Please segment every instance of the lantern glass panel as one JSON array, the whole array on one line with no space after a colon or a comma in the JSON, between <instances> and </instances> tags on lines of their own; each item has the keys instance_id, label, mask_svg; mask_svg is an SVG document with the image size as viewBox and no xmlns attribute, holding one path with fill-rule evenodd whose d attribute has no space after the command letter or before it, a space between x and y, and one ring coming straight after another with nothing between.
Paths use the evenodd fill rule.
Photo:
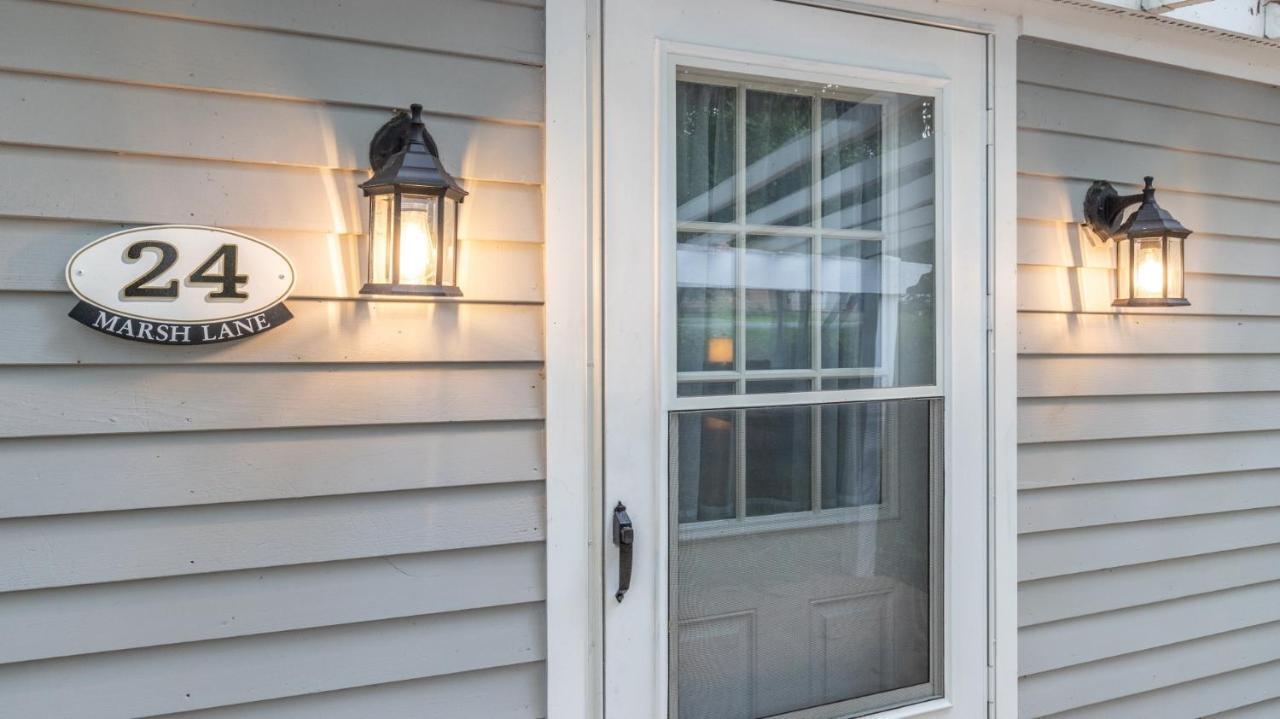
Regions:
<instances>
[{"instance_id":1,"label":"lantern glass panel","mask_svg":"<svg viewBox=\"0 0 1280 719\"><path fill-rule=\"evenodd\" d=\"M441 285L458 285L457 272L457 227L458 201L447 196L441 199L442 209L442 232L441 236L443 257Z\"/></svg>"},{"instance_id":2,"label":"lantern glass panel","mask_svg":"<svg viewBox=\"0 0 1280 719\"><path fill-rule=\"evenodd\" d=\"M393 275L392 236L393 228L392 224L393 206L391 193L371 196L370 203L369 262L370 266L369 273L370 282L377 284L391 284Z\"/></svg>"},{"instance_id":3,"label":"lantern glass panel","mask_svg":"<svg viewBox=\"0 0 1280 719\"><path fill-rule=\"evenodd\" d=\"M1131 298L1130 248L1131 242L1127 239L1121 239L1116 242L1117 289L1116 294L1117 300L1126 300Z\"/></svg>"},{"instance_id":4,"label":"lantern glass panel","mask_svg":"<svg viewBox=\"0 0 1280 719\"><path fill-rule=\"evenodd\" d=\"M428 285L437 283L437 221L438 204L436 198L430 197L404 195L401 199L399 245L398 250L399 284Z\"/></svg>"},{"instance_id":5,"label":"lantern glass panel","mask_svg":"<svg viewBox=\"0 0 1280 719\"><path fill-rule=\"evenodd\" d=\"M1175 298L1185 298L1184 277L1184 247L1182 238L1168 237L1168 256L1166 260L1166 265L1168 292L1168 297Z\"/></svg>"},{"instance_id":6,"label":"lantern glass panel","mask_svg":"<svg viewBox=\"0 0 1280 719\"><path fill-rule=\"evenodd\" d=\"M1162 238L1156 238L1138 238L1134 240L1133 298L1164 298L1165 267Z\"/></svg>"}]
</instances>

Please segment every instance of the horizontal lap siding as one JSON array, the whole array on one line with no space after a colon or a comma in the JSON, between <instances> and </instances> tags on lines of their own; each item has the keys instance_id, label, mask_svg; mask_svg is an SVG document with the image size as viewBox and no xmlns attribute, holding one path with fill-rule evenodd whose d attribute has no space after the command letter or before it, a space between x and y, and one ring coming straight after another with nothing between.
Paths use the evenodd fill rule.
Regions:
<instances>
[{"instance_id":1,"label":"horizontal lap siding","mask_svg":"<svg viewBox=\"0 0 1280 719\"><path fill-rule=\"evenodd\" d=\"M1019 60L1019 532L1020 717L1119 717L1270 716L1280 695L1280 377L1280 127L1280 90L1024 39ZM1115 284L1110 249L1079 228L1080 206L1089 181L1102 178L1131 193L1143 174L1155 174L1162 204L1196 232L1187 246L1187 293L1193 306L1176 310L1117 311L1110 307Z\"/></svg>"},{"instance_id":2,"label":"horizontal lap siding","mask_svg":"<svg viewBox=\"0 0 1280 719\"><path fill-rule=\"evenodd\" d=\"M0 678L0 689L13 716L49 718L87 716L124 719L336 690L525 663L541 659L545 652L541 602L405 618L131 650L117 655L90 655L22 663L8 668ZM318 716L335 715L324 709Z\"/></svg>"},{"instance_id":3,"label":"horizontal lap siding","mask_svg":"<svg viewBox=\"0 0 1280 719\"><path fill-rule=\"evenodd\" d=\"M0 0L0 387L0 637L0 714L36 717L111 717L542 716L545 707L542 235L543 12L538 3L388 0L374 14L357 2L295 0L91 1L70 3ZM214 347L155 348L90 332L65 318L72 301L61 275L70 254L97 237L140 224L215 224L262 238L287 254L298 272L290 324L260 337ZM445 162L470 191L459 227L461 301L362 298L365 204L356 185L367 176L367 141L395 107L420 100Z\"/></svg>"},{"instance_id":4,"label":"horizontal lap siding","mask_svg":"<svg viewBox=\"0 0 1280 719\"><path fill-rule=\"evenodd\" d=\"M343 717L398 717L402 716L455 717L477 716L487 719L522 719L538 712L545 704L546 685L540 662L407 681L208 710L166 715L167 719L308 719L328 715Z\"/></svg>"}]
</instances>

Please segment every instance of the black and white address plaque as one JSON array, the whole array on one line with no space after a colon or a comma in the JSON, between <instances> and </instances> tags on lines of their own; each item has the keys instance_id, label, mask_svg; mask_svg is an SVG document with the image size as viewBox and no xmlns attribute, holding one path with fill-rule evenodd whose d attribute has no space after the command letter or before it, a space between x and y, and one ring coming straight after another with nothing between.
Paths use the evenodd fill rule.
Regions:
<instances>
[{"instance_id":1,"label":"black and white address plaque","mask_svg":"<svg viewBox=\"0 0 1280 719\"><path fill-rule=\"evenodd\" d=\"M291 263L281 252L261 240L219 228L188 225L162 225L131 229L105 236L83 247L71 257L66 269L67 284L79 300L68 316L95 330L123 339L165 345L201 345L243 339L275 328L293 318L284 301L294 286L295 274Z\"/></svg>"}]
</instances>

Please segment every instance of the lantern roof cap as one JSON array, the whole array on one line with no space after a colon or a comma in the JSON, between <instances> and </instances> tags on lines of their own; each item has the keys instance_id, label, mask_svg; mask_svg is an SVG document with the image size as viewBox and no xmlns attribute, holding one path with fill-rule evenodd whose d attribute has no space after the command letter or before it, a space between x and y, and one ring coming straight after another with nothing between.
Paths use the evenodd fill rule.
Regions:
<instances>
[{"instance_id":1,"label":"lantern roof cap","mask_svg":"<svg viewBox=\"0 0 1280 719\"><path fill-rule=\"evenodd\" d=\"M1152 176L1147 176L1142 194L1141 205L1122 224L1115 233L1120 238L1131 238L1158 237L1166 235L1181 238L1187 237L1191 232L1156 202Z\"/></svg>"},{"instance_id":2,"label":"lantern roof cap","mask_svg":"<svg viewBox=\"0 0 1280 719\"><path fill-rule=\"evenodd\" d=\"M436 144L421 118L422 105L414 103L408 113L398 109L396 116L381 128L370 144L370 160L374 170L373 176L359 186L367 193L372 195L371 190L382 188L443 191L450 196L460 200L468 194L446 170L441 162Z\"/></svg>"}]
</instances>

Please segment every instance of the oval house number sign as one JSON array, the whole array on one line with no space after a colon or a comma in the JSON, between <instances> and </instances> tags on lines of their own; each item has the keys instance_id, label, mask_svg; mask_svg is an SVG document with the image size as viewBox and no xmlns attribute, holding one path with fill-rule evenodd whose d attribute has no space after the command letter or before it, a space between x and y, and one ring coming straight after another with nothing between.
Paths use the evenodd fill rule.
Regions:
<instances>
[{"instance_id":1,"label":"oval house number sign","mask_svg":"<svg viewBox=\"0 0 1280 719\"><path fill-rule=\"evenodd\" d=\"M277 327L293 317L283 303L294 285L295 273L288 259L274 247L249 236L219 228L182 225L163 225L126 230L103 237L77 251L66 267L66 282L80 301L68 316L95 330L123 339L166 345L199 345L243 339Z\"/></svg>"}]
</instances>

